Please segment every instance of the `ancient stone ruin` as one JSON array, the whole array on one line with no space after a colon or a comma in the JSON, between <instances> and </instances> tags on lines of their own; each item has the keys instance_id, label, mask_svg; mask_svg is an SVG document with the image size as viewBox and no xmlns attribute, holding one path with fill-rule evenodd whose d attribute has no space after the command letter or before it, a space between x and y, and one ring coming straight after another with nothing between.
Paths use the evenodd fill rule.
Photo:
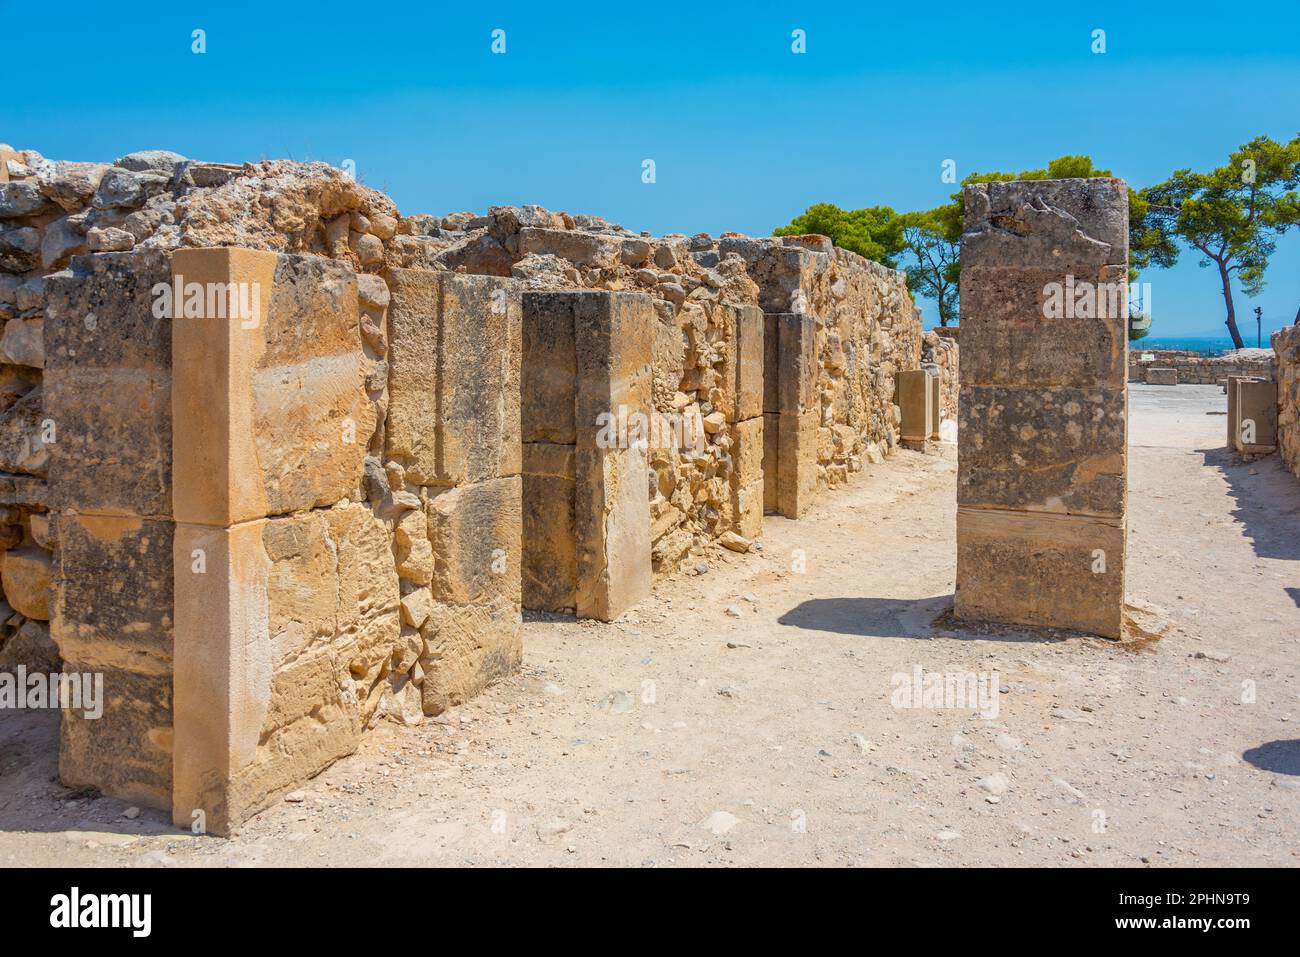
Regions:
<instances>
[{"instance_id":1,"label":"ancient stone ruin","mask_svg":"<svg viewBox=\"0 0 1300 957\"><path fill-rule=\"evenodd\" d=\"M150 150L107 163L50 162L34 151L0 150L0 504L1 668L104 676L103 716L63 708L59 768L62 781L169 810L177 824L222 834L353 749L376 720L415 724L461 704L520 665L525 612L613 620L638 605L654 585L722 547L744 554L760 541L766 514L798 519L814 501L903 444L925 451L960 428L957 617L1059 627L1119 638L1124 600L1127 399L1126 306L1045 320L1044 297L1055 284L1090 284L1100 298L1127 278L1127 191L1118 179L993 183L967 188L961 327L925 333L901 275L816 237L650 236L592 217L525 206L443 216L402 215L389 198L320 163L211 164ZM1277 334L1277 445L1300 475L1300 348L1290 332Z\"/></svg>"},{"instance_id":2,"label":"ancient stone ruin","mask_svg":"<svg viewBox=\"0 0 1300 957\"><path fill-rule=\"evenodd\" d=\"M0 156L0 369L5 379L0 487L5 513L3 666L104 674L107 701L98 720L63 710L60 778L171 811L177 824L222 833L357 746L360 734L380 717L413 724L462 702L519 665L522 609L613 619L637 603L659 577L718 546L744 552L761 536L764 512L798 517L814 499L900 444L899 377L926 367L930 408L955 412L956 344L925 339L902 276L816 237L640 235L600 219L527 207L494 207L486 215L402 216L389 198L320 163L210 164L150 150L108 164L50 161L31 150Z\"/></svg>"},{"instance_id":3,"label":"ancient stone ruin","mask_svg":"<svg viewBox=\"0 0 1300 957\"><path fill-rule=\"evenodd\" d=\"M1067 628L1118 639L1123 622L1127 484L1127 300L1128 218L1126 185L1119 179L1093 179L975 184L966 187L961 283L961 336L956 615L960 618ZM1069 316L1051 315L1049 299L1067 289L1082 307Z\"/></svg>"},{"instance_id":4,"label":"ancient stone ruin","mask_svg":"<svg viewBox=\"0 0 1300 957\"><path fill-rule=\"evenodd\" d=\"M1292 326L1274 333L1271 341L1276 355L1277 370L1276 383L1278 406L1276 422L1276 443L1285 466L1300 479L1300 326Z\"/></svg>"}]
</instances>

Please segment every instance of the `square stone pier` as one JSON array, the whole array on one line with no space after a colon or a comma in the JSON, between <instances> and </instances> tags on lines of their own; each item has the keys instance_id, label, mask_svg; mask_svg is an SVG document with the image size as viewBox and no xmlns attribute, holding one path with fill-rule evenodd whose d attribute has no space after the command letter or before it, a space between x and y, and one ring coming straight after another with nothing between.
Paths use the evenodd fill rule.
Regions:
<instances>
[{"instance_id":1,"label":"square stone pier","mask_svg":"<svg viewBox=\"0 0 1300 957\"><path fill-rule=\"evenodd\" d=\"M1125 590L1127 432L1128 192L1122 179L1100 178L972 184L965 188L965 230L962 238L959 457L955 614L958 618L1071 629L1117 639L1121 635Z\"/></svg>"}]
</instances>

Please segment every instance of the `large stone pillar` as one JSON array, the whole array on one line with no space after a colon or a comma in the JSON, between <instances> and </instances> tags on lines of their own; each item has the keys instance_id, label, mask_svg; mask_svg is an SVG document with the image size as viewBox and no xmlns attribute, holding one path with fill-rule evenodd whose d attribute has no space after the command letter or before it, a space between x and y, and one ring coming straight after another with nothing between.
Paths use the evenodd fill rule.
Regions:
<instances>
[{"instance_id":1,"label":"large stone pillar","mask_svg":"<svg viewBox=\"0 0 1300 957\"><path fill-rule=\"evenodd\" d=\"M817 438L820 421L819 395L817 391L816 320L809 312L771 313L764 316L764 495L766 510L796 519L807 510L817 490Z\"/></svg>"},{"instance_id":2,"label":"large stone pillar","mask_svg":"<svg viewBox=\"0 0 1300 957\"><path fill-rule=\"evenodd\" d=\"M637 441L637 422L646 427L651 409L651 366L655 318L652 300L645 294L590 292L524 294L521 406L523 446L523 603L526 608L551 611L572 610L580 617L614 620L650 593L651 581L648 450Z\"/></svg>"},{"instance_id":3,"label":"large stone pillar","mask_svg":"<svg viewBox=\"0 0 1300 957\"><path fill-rule=\"evenodd\" d=\"M1066 628L1119 638L1123 619L1126 547L1128 202L1125 182L1108 178L975 184L965 188L965 231L962 239L960 404L956 614L958 618Z\"/></svg>"},{"instance_id":4,"label":"large stone pillar","mask_svg":"<svg viewBox=\"0 0 1300 957\"><path fill-rule=\"evenodd\" d=\"M57 435L50 445L49 500L56 541L50 630L69 674L100 676L103 692L102 716L71 708L62 711L59 775L68 786L93 786L112 796L156 807L169 807L172 785L173 536L172 491L172 321L155 313L153 288L171 279L166 253L135 251L74 257L71 270L46 278L49 302L45 330L44 413Z\"/></svg>"}]
</instances>

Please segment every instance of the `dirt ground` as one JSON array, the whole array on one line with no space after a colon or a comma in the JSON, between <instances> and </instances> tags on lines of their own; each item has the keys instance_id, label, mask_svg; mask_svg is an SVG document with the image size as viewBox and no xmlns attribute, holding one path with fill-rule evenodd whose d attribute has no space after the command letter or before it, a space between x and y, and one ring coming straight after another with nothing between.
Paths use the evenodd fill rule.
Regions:
<instances>
[{"instance_id":1,"label":"dirt ground","mask_svg":"<svg viewBox=\"0 0 1300 957\"><path fill-rule=\"evenodd\" d=\"M826 494L804 520L767 519L761 553L712 556L706 571L660 582L652 599L615 625L532 619L525 626L525 667L518 677L448 715L413 729L384 724L368 735L359 753L336 764L227 840L179 832L160 811L133 812L113 798L75 799L55 781L57 715L20 712L0 716L0 865L416 865L1296 865L1300 856L1300 484L1273 458L1235 464L1224 450L1224 398L1216 386L1135 387L1131 399L1129 599L1159 609L1169 632L1158 641L1118 645L1098 639L958 628L942 619L954 590L955 446L932 455L903 451L857 476L848 489ZM996 718L968 708L895 708L893 675L925 671L997 674Z\"/></svg>"}]
</instances>

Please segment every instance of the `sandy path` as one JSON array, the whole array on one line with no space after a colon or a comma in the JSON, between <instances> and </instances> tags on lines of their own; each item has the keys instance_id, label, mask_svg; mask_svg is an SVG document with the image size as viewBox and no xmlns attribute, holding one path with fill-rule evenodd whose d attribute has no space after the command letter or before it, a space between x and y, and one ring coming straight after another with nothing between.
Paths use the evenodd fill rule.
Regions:
<instances>
[{"instance_id":1,"label":"sandy path","mask_svg":"<svg viewBox=\"0 0 1300 957\"><path fill-rule=\"evenodd\" d=\"M616 864L638 866L737 864L1216 864L1294 864L1300 861L1300 486L1274 459L1232 465L1223 453L1223 398L1215 387L1138 387L1132 397L1130 596L1163 608L1178 630L1139 651L1094 639L1026 640L1011 634L935 627L954 587L955 448L931 456L903 451L822 500L804 520L767 519L762 553L711 557L707 573L669 580L629 619L612 625L534 620L526 624L524 673L444 719L411 730L385 725L369 735L362 750L307 784L303 802L277 804L228 841L176 832L159 812L125 820L122 803L107 798L69 802L54 781L54 730L47 714L0 717L0 864ZM997 673L996 719L965 709L894 708L892 675L926 670Z\"/></svg>"}]
</instances>

